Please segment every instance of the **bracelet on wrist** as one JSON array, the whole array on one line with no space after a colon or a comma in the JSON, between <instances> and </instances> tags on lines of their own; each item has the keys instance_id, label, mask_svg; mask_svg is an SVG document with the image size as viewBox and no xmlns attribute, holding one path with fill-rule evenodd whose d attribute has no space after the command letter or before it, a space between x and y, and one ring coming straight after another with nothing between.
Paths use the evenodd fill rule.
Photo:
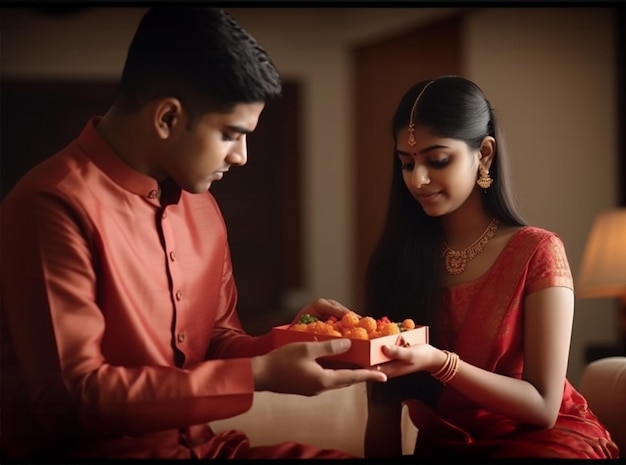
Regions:
<instances>
[{"instance_id":1,"label":"bracelet on wrist","mask_svg":"<svg viewBox=\"0 0 626 465\"><path fill-rule=\"evenodd\" d=\"M457 374L460 360L458 355L456 353L444 350L446 357L443 364L441 368L435 372L431 374L433 377L445 385Z\"/></svg>"}]
</instances>

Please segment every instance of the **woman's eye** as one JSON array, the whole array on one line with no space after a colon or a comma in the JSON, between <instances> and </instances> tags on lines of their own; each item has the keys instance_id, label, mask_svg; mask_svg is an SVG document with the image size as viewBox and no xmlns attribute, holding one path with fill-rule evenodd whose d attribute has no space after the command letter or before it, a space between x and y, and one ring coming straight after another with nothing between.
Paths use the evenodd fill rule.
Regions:
<instances>
[{"instance_id":1,"label":"woman's eye","mask_svg":"<svg viewBox=\"0 0 626 465\"><path fill-rule=\"evenodd\" d=\"M414 163L410 162L406 162L401 164L401 169L404 171L409 171L413 169L414 165Z\"/></svg>"},{"instance_id":2,"label":"woman's eye","mask_svg":"<svg viewBox=\"0 0 626 465\"><path fill-rule=\"evenodd\" d=\"M449 158L445 158L441 159L438 159L430 160L429 163L432 167L437 168L442 168L446 166L449 162Z\"/></svg>"}]
</instances>

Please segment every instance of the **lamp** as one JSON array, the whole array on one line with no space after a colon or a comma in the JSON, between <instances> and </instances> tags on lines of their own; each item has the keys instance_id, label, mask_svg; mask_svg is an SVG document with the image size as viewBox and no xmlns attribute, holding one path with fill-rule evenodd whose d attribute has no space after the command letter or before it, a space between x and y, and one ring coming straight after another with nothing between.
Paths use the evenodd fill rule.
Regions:
<instances>
[{"instance_id":1,"label":"lamp","mask_svg":"<svg viewBox=\"0 0 626 465\"><path fill-rule=\"evenodd\" d=\"M595 219L584 251L580 271L576 285L576 296L583 298L607 298L612 297L620 299L621 312L619 316L619 325L621 329L621 343L620 354L624 354L624 344L626 340L626 208L621 207L601 212Z\"/></svg>"}]
</instances>

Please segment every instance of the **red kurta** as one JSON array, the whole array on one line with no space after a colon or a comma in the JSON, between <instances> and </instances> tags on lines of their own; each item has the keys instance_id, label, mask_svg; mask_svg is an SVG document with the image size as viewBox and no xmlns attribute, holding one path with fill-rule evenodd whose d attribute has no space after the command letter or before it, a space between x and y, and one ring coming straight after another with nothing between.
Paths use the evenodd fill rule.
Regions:
<instances>
[{"instance_id":1,"label":"red kurta","mask_svg":"<svg viewBox=\"0 0 626 465\"><path fill-rule=\"evenodd\" d=\"M254 338L243 333L236 311L237 293L232 273L225 224L212 194L190 194L170 185L161 186L153 179L130 168L108 147L95 129L98 117L92 119L74 142L27 174L5 199L1 208L2 412L2 452L11 456L41 454L45 456L138 457L160 458L310 456L335 454L294 444L249 450L246 436L231 432L217 438L205 423L243 413L251 407L254 385L249 357L267 352L271 347L270 335Z\"/></svg>"},{"instance_id":2,"label":"red kurta","mask_svg":"<svg viewBox=\"0 0 626 465\"><path fill-rule=\"evenodd\" d=\"M562 286L573 288L571 273L562 242L555 234L535 227L524 227L515 233L492 267L477 280L452 287L448 290L441 325L442 346L457 353L468 363L499 374L520 379L523 371L523 300L526 295L551 286ZM408 403L412 420L419 429L415 455L429 456L542 458L617 458L617 447L606 430L589 409L586 401L566 379L564 386L562 403L556 425L549 429L533 428L482 408L450 386L445 386L436 411L413 399Z\"/></svg>"}]
</instances>

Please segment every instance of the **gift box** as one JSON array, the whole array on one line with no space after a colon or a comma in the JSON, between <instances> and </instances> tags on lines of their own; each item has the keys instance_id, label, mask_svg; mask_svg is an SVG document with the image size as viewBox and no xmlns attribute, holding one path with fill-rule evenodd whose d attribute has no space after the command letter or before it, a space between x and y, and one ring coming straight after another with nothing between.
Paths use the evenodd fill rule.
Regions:
<instances>
[{"instance_id":1,"label":"gift box","mask_svg":"<svg viewBox=\"0 0 626 465\"><path fill-rule=\"evenodd\" d=\"M407 330L400 333L366 340L358 339L351 339L352 344L349 350L340 354L320 358L333 361L348 365L368 367L392 360L383 353L382 346L387 345L411 346L417 344L428 342L428 326L416 326L415 329ZM322 341L339 338L336 336L324 335L292 330L288 329L290 325L283 325L272 328L272 334L274 347L278 347L295 342Z\"/></svg>"}]
</instances>

